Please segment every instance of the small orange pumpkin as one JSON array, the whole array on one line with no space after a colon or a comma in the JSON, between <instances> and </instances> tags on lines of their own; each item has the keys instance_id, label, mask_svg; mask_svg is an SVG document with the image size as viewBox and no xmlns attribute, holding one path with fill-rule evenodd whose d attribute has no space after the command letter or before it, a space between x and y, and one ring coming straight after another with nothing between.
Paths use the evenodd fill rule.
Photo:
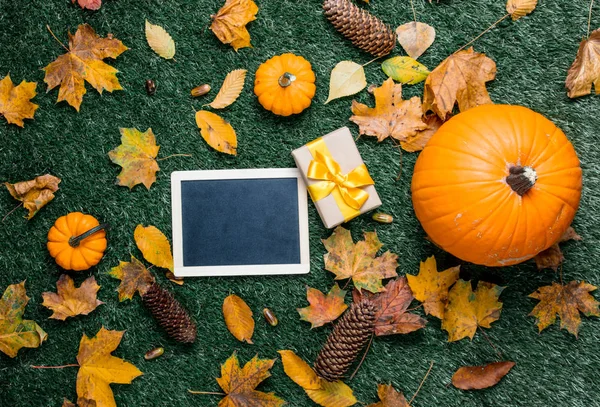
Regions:
<instances>
[{"instance_id":1,"label":"small orange pumpkin","mask_svg":"<svg viewBox=\"0 0 600 407\"><path fill-rule=\"evenodd\" d=\"M104 229L109 225L100 223L93 216L77 212L73 212L59 218L51 228L48 233L47 240L48 238L47 247L51 255L55 260L58 265L67 270L73 270L77 271L86 270L99 263L107 246L106 234Z\"/></svg>"},{"instance_id":2,"label":"small orange pumpkin","mask_svg":"<svg viewBox=\"0 0 600 407\"><path fill-rule=\"evenodd\" d=\"M309 107L316 91L315 76L310 63L305 58L290 53L286 53L272 58L263 63L256 72L254 91L261 105L266 109L277 115L286 116L299 113Z\"/></svg>"},{"instance_id":3,"label":"small orange pumpkin","mask_svg":"<svg viewBox=\"0 0 600 407\"><path fill-rule=\"evenodd\" d=\"M504 105L482 105L456 115L443 125L429 141L417 160L412 181L412 198L415 212L424 229L434 243L458 258L474 263L489 266L507 266L528 260L557 242L570 225L579 206L582 184L582 172L575 150L563 132L547 118L525 107Z\"/></svg>"}]
</instances>

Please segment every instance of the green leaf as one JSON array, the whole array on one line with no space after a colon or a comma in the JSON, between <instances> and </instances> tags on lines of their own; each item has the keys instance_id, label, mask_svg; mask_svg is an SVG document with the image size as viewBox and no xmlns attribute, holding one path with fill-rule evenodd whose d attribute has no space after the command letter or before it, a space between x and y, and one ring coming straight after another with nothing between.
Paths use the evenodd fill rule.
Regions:
<instances>
[{"instance_id":1,"label":"green leaf","mask_svg":"<svg viewBox=\"0 0 600 407\"><path fill-rule=\"evenodd\" d=\"M405 56L399 56L388 59L382 63L382 69L386 75L398 82L405 84L416 84L425 80L430 72L427 67L412 58Z\"/></svg>"}]
</instances>

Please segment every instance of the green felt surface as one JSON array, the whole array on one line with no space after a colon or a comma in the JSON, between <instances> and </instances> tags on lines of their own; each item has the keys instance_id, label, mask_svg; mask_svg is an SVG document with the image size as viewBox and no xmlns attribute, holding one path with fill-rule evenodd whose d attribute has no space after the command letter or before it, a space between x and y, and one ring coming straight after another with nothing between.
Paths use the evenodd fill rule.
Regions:
<instances>
[{"instance_id":1,"label":"green felt surface","mask_svg":"<svg viewBox=\"0 0 600 407\"><path fill-rule=\"evenodd\" d=\"M170 236L170 171L181 170L294 166L290 150L346 124L357 135L357 127L349 122L351 97L325 104L330 69L342 59L365 63L371 59L336 33L323 16L320 1L259 0L259 18L248 26L254 47L235 51L219 42L208 28L210 17L222 4L222 0L106 0L98 12L83 11L66 0L0 1L0 77L10 72L13 81L38 81L38 112L22 129L0 120L0 181L19 182L49 172L63 179L55 200L27 222L21 208L0 224L0 289L25 279L30 301L25 314L46 329L50 338L38 349L23 349L14 360L0 354L0 406L36 407L61 405L63 397L75 399L76 369L34 370L28 366L74 363L82 333L93 335L102 327L128 331L115 354L134 363L146 374L129 385L112 385L118 406L215 406L220 397L189 395L187 389L220 391L214 378L219 375L219 365L236 350L244 363L257 353L264 358L276 358L278 349L291 349L312 362L331 328L309 329L309 324L300 321L295 309L306 305L305 285L328 290L334 279L323 267L321 239L329 235L310 204L311 275L295 277L189 279L183 287L170 284L158 269L153 270L191 312L199 325L198 342L187 348L165 338L138 298L119 304L115 290L118 282L106 273L131 253L141 258L132 237L136 224L154 224ZM432 318L425 329L409 335L377 338L351 386L360 402L375 402L377 383L391 383L411 397L432 360L435 367L414 402L414 407L429 406L598 406L600 319L583 318L579 340L554 325L540 335L529 313L537 302L526 295L559 278L551 271L538 272L532 262L513 267L492 270L464 263L460 276L504 284L502 316L486 334L516 366L498 387L478 392L463 392L448 386L453 371L463 364L480 364L495 360L495 353L480 333L471 341L448 343L438 321ZM554 120L573 142L583 164L584 186L581 208L573 223L585 241L565 243L564 279L600 284L599 216L600 206L598 97L568 100L563 81L587 27L588 2L542 1L535 13L517 22L506 20L476 43L475 49L497 61L498 77L487 86L495 103L525 104ZM40 305L42 292L54 290L60 271L45 249L46 233L56 218L71 211L84 211L111 223L109 251L97 268L75 275L77 283L93 273L102 286L98 297L106 303L91 314L62 322L47 319L51 312ZM410 177L417 154L404 154L403 176L397 183L398 153L390 143L364 138L357 145L374 178L386 212L396 216L393 225L379 226L365 216L348 224L357 239L363 230L376 230L388 249L399 254L399 273L417 273L419 261L435 253L442 268L460 263L427 242L410 205ZM57 89L45 94L42 68L64 52L45 28L47 23L61 40L86 21L101 35L112 33L131 49L110 63L120 71L118 77L125 90L100 95L88 85L80 113L64 103L55 104ZM307 56L316 71L318 87L313 107L293 118L278 118L262 109L252 91L253 73L263 60L285 51ZM499 0L443 0L438 4L414 0L418 19L437 28L437 40L419 60L431 68L504 14L504 2ZM206 81L217 89L227 72L240 67L250 71L240 100L220 114L232 123L239 137L239 156L231 157L215 152L202 141L194 121L194 110L211 98L192 100L188 90ZM119 127L152 128L161 147L159 157L182 152L194 155L161 161L157 181L148 192L141 184L132 190L114 185L119 169L108 160L107 152L119 145ZM239 344L227 331L221 313L222 300L231 292L245 298L257 317L254 345ZM146 44L143 29L145 19L164 26L177 42L176 62L157 57ZM275 392L294 406L313 405L302 390L286 377L279 361L260 389ZM413 18L408 0L371 0L370 10L395 27ZM365 67L369 83L380 83L385 78L377 62ZM259 314L266 305L276 312L281 323L270 328ZM5 214L16 205L5 189L0 192L0 214ZM165 356L147 363L143 353L157 345L166 347ZM155 97L146 96L144 81L151 78L159 85ZM422 85L405 87L405 96L422 95ZM600 8L595 6L592 27L600 25ZM372 104L372 98L365 90L355 98Z\"/></svg>"}]
</instances>

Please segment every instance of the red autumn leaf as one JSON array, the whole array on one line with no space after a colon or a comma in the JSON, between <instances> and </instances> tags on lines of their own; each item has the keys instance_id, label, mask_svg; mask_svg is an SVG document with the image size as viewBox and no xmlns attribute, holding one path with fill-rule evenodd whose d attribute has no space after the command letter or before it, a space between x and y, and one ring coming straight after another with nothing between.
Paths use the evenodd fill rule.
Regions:
<instances>
[{"instance_id":1,"label":"red autumn leaf","mask_svg":"<svg viewBox=\"0 0 600 407\"><path fill-rule=\"evenodd\" d=\"M97 10L101 7L102 1L103 0L71 0L72 4L73 4L77 1L78 5L83 9Z\"/></svg>"},{"instance_id":2,"label":"red autumn leaf","mask_svg":"<svg viewBox=\"0 0 600 407\"><path fill-rule=\"evenodd\" d=\"M336 282L327 295L316 289L307 286L307 299L310 304L308 307L296 309L300 315L302 320L306 321L311 323L311 329L322 326L337 319L348 307L344 302L346 291L342 290Z\"/></svg>"},{"instance_id":3,"label":"red autumn leaf","mask_svg":"<svg viewBox=\"0 0 600 407\"><path fill-rule=\"evenodd\" d=\"M452 384L456 387L463 390L483 389L496 385L515 365L516 363L509 361L491 363L483 366L464 366L458 369L452 378Z\"/></svg>"}]
</instances>

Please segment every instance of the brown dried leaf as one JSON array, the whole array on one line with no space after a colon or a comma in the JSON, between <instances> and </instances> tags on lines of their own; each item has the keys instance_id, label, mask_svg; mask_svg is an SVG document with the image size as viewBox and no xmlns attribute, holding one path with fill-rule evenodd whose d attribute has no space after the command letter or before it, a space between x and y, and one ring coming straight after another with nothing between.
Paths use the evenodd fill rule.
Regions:
<instances>
[{"instance_id":1,"label":"brown dried leaf","mask_svg":"<svg viewBox=\"0 0 600 407\"><path fill-rule=\"evenodd\" d=\"M566 86L569 98L574 98L590 94L592 90L592 83L594 86L596 94L600 94L600 28L590 34L588 38L581 41L576 57L568 72L566 80Z\"/></svg>"},{"instance_id":2,"label":"brown dried leaf","mask_svg":"<svg viewBox=\"0 0 600 407\"><path fill-rule=\"evenodd\" d=\"M396 32L399 43L409 56L416 59L420 56L431 46L435 39L436 33L434 28L425 23L412 21L396 28Z\"/></svg>"},{"instance_id":3,"label":"brown dried leaf","mask_svg":"<svg viewBox=\"0 0 600 407\"><path fill-rule=\"evenodd\" d=\"M550 268L557 272L559 266L564 262L565 258L559 246L560 243L572 240L581 241L582 237L575 232L576 231L570 225L558 242L551 246L547 249L537 254L534 258L538 271L546 268Z\"/></svg>"},{"instance_id":4,"label":"brown dried leaf","mask_svg":"<svg viewBox=\"0 0 600 407\"><path fill-rule=\"evenodd\" d=\"M378 394L380 401L369 405L366 407L410 407L410 406L402 392L398 392L392 385L388 385L378 384Z\"/></svg>"},{"instance_id":5,"label":"brown dried leaf","mask_svg":"<svg viewBox=\"0 0 600 407\"><path fill-rule=\"evenodd\" d=\"M494 79L496 74L496 63L484 54L474 52L472 48L451 55L429 74L425 83L423 101L423 112L431 110L439 116L442 120L446 120L448 115L453 109L456 102L461 112L479 105L492 103L486 88L485 83Z\"/></svg>"},{"instance_id":6,"label":"brown dried leaf","mask_svg":"<svg viewBox=\"0 0 600 407\"><path fill-rule=\"evenodd\" d=\"M515 365L516 363L509 361L491 363L483 366L463 366L456 371L452 378L452 384L457 388L464 390L484 389L496 385Z\"/></svg>"},{"instance_id":7,"label":"brown dried leaf","mask_svg":"<svg viewBox=\"0 0 600 407\"><path fill-rule=\"evenodd\" d=\"M402 149L408 152L414 152L423 150L426 144L442 125L444 121L434 114L432 114L423 117L422 120L427 126L427 128L423 130L417 132L415 135L407 137L405 141L400 142Z\"/></svg>"},{"instance_id":8,"label":"brown dried leaf","mask_svg":"<svg viewBox=\"0 0 600 407\"><path fill-rule=\"evenodd\" d=\"M19 85L15 87L8 73L0 82L0 116L4 116L8 123L12 123L24 128L23 119L33 119L35 111L39 106L30 101L36 94L37 82L27 82L23 80Z\"/></svg>"},{"instance_id":9,"label":"brown dried leaf","mask_svg":"<svg viewBox=\"0 0 600 407\"><path fill-rule=\"evenodd\" d=\"M235 338L242 342L253 343L251 339L254 331L255 322L254 321L252 311L244 301L243 299L233 294L232 294L225 298L223 305L223 313L226 325L228 329Z\"/></svg>"},{"instance_id":10,"label":"brown dried leaf","mask_svg":"<svg viewBox=\"0 0 600 407\"><path fill-rule=\"evenodd\" d=\"M123 301L127 299L131 300L137 291L142 296L155 281L154 277L142 263L133 256L131 256L131 262L126 262L120 261L119 266L112 268L109 275L122 281L117 290L119 297L119 301Z\"/></svg>"},{"instance_id":11,"label":"brown dried leaf","mask_svg":"<svg viewBox=\"0 0 600 407\"><path fill-rule=\"evenodd\" d=\"M57 293L49 292L42 293L43 301L42 305L53 311L53 313L49 318L53 319L64 320L69 317L80 315L87 315L104 302L97 299L97 293L100 287L96 282L95 277L91 276L82 283L79 288L75 288L74 281L69 275L62 274L57 283Z\"/></svg>"},{"instance_id":12,"label":"brown dried leaf","mask_svg":"<svg viewBox=\"0 0 600 407\"><path fill-rule=\"evenodd\" d=\"M150 127L143 133L135 128L120 128L121 138L121 145L108 153L110 160L123 168L117 178L117 185L126 186L132 188L136 185L141 183L149 190L151 186L156 180L156 174L160 169L156 160L158 153L160 147L156 145L156 139Z\"/></svg>"},{"instance_id":13,"label":"brown dried leaf","mask_svg":"<svg viewBox=\"0 0 600 407\"><path fill-rule=\"evenodd\" d=\"M537 318L537 324L540 332L549 326L555 323L557 314L561 318L560 328L564 329L576 336L578 335L579 327L581 323L580 312L587 316L600 316L600 303L589 293L597 289L595 286L582 282L572 281L565 286L555 282L551 284L553 285L540 287L537 291L528 296L540 300L529 315Z\"/></svg>"},{"instance_id":14,"label":"brown dried leaf","mask_svg":"<svg viewBox=\"0 0 600 407\"><path fill-rule=\"evenodd\" d=\"M508 0L506 6L506 11L510 14L513 21L515 21L531 13L537 6L538 0Z\"/></svg>"},{"instance_id":15,"label":"brown dried leaf","mask_svg":"<svg viewBox=\"0 0 600 407\"><path fill-rule=\"evenodd\" d=\"M96 10L100 9L102 2L102 0L71 0L72 5L73 4L77 1L78 5L83 9ZM82 407L81 404L80 407Z\"/></svg>"},{"instance_id":16,"label":"brown dried leaf","mask_svg":"<svg viewBox=\"0 0 600 407\"><path fill-rule=\"evenodd\" d=\"M247 23L255 20L259 7L251 0L227 0L221 8L216 14L211 16L212 22L210 28L220 41L224 44L230 44L236 52L239 48L252 47L250 40L250 35L246 28Z\"/></svg>"},{"instance_id":17,"label":"brown dried leaf","mask_svg":"<svg viewBox=\"0 0 600 407\"><path fill-rule=\"evenodd\" d=\"M58 185L62 180L49 174L46 174L29 181L24 181L13 184L6 182L4 184L14 198L22 202L24 207L29 211L27 219L31 219L41 208L54 199L54 193L59 189Z\"/></svg>"},{"instance_id":18,"label":"brown dried leaf","mask_svg":"<svg viewBox=\"0 0 600 407\"><path fill-rule=\"evenodd\" d=\"M364 292L360 293L356 290L353 291L353 302L356 303L365 298L369 298L375 305L377 310L375 328L375 334L378 336L397 334L406 334L422 328L426 325L426 320L418 315L406 312L414 297L408 285L406 277L402 276L389 282L385 287L385 291L375 294Z\"/></svg>"},{"instance_id":19,"label":"brown dried leaf","mask_svg":"<svg viewBox=\"0 0 600 407\"><path fill-rule=\"evenodd\" d=\"M296 309L300 315L302 320L306 321L311 323L311 329L322 326L337 319L348 307L344 302L346 291L340 289L336 282L327 295L316 289L307 286L307 299L310 304L308 307Z\"/></svg>"},{"instance_id":20,"label":"brown dried leaf","mask_svg":"<svg viewBox=\"0 0 600 407\"><path fill-rule=\"evenodd\" d=\"M410 137L414 137L420 131L426 130L428 126L422 120L423 113L419 97L414 97L408 100L402 100L402 84L395 84L389 77L381 86L372 90L375 97L375 107L371 108L354 100L351 108L354 115L349 119L358 125L360 134L377 137L379 142L390 136L401 142L406 142Z\"/></svg>"}]
</instances>

